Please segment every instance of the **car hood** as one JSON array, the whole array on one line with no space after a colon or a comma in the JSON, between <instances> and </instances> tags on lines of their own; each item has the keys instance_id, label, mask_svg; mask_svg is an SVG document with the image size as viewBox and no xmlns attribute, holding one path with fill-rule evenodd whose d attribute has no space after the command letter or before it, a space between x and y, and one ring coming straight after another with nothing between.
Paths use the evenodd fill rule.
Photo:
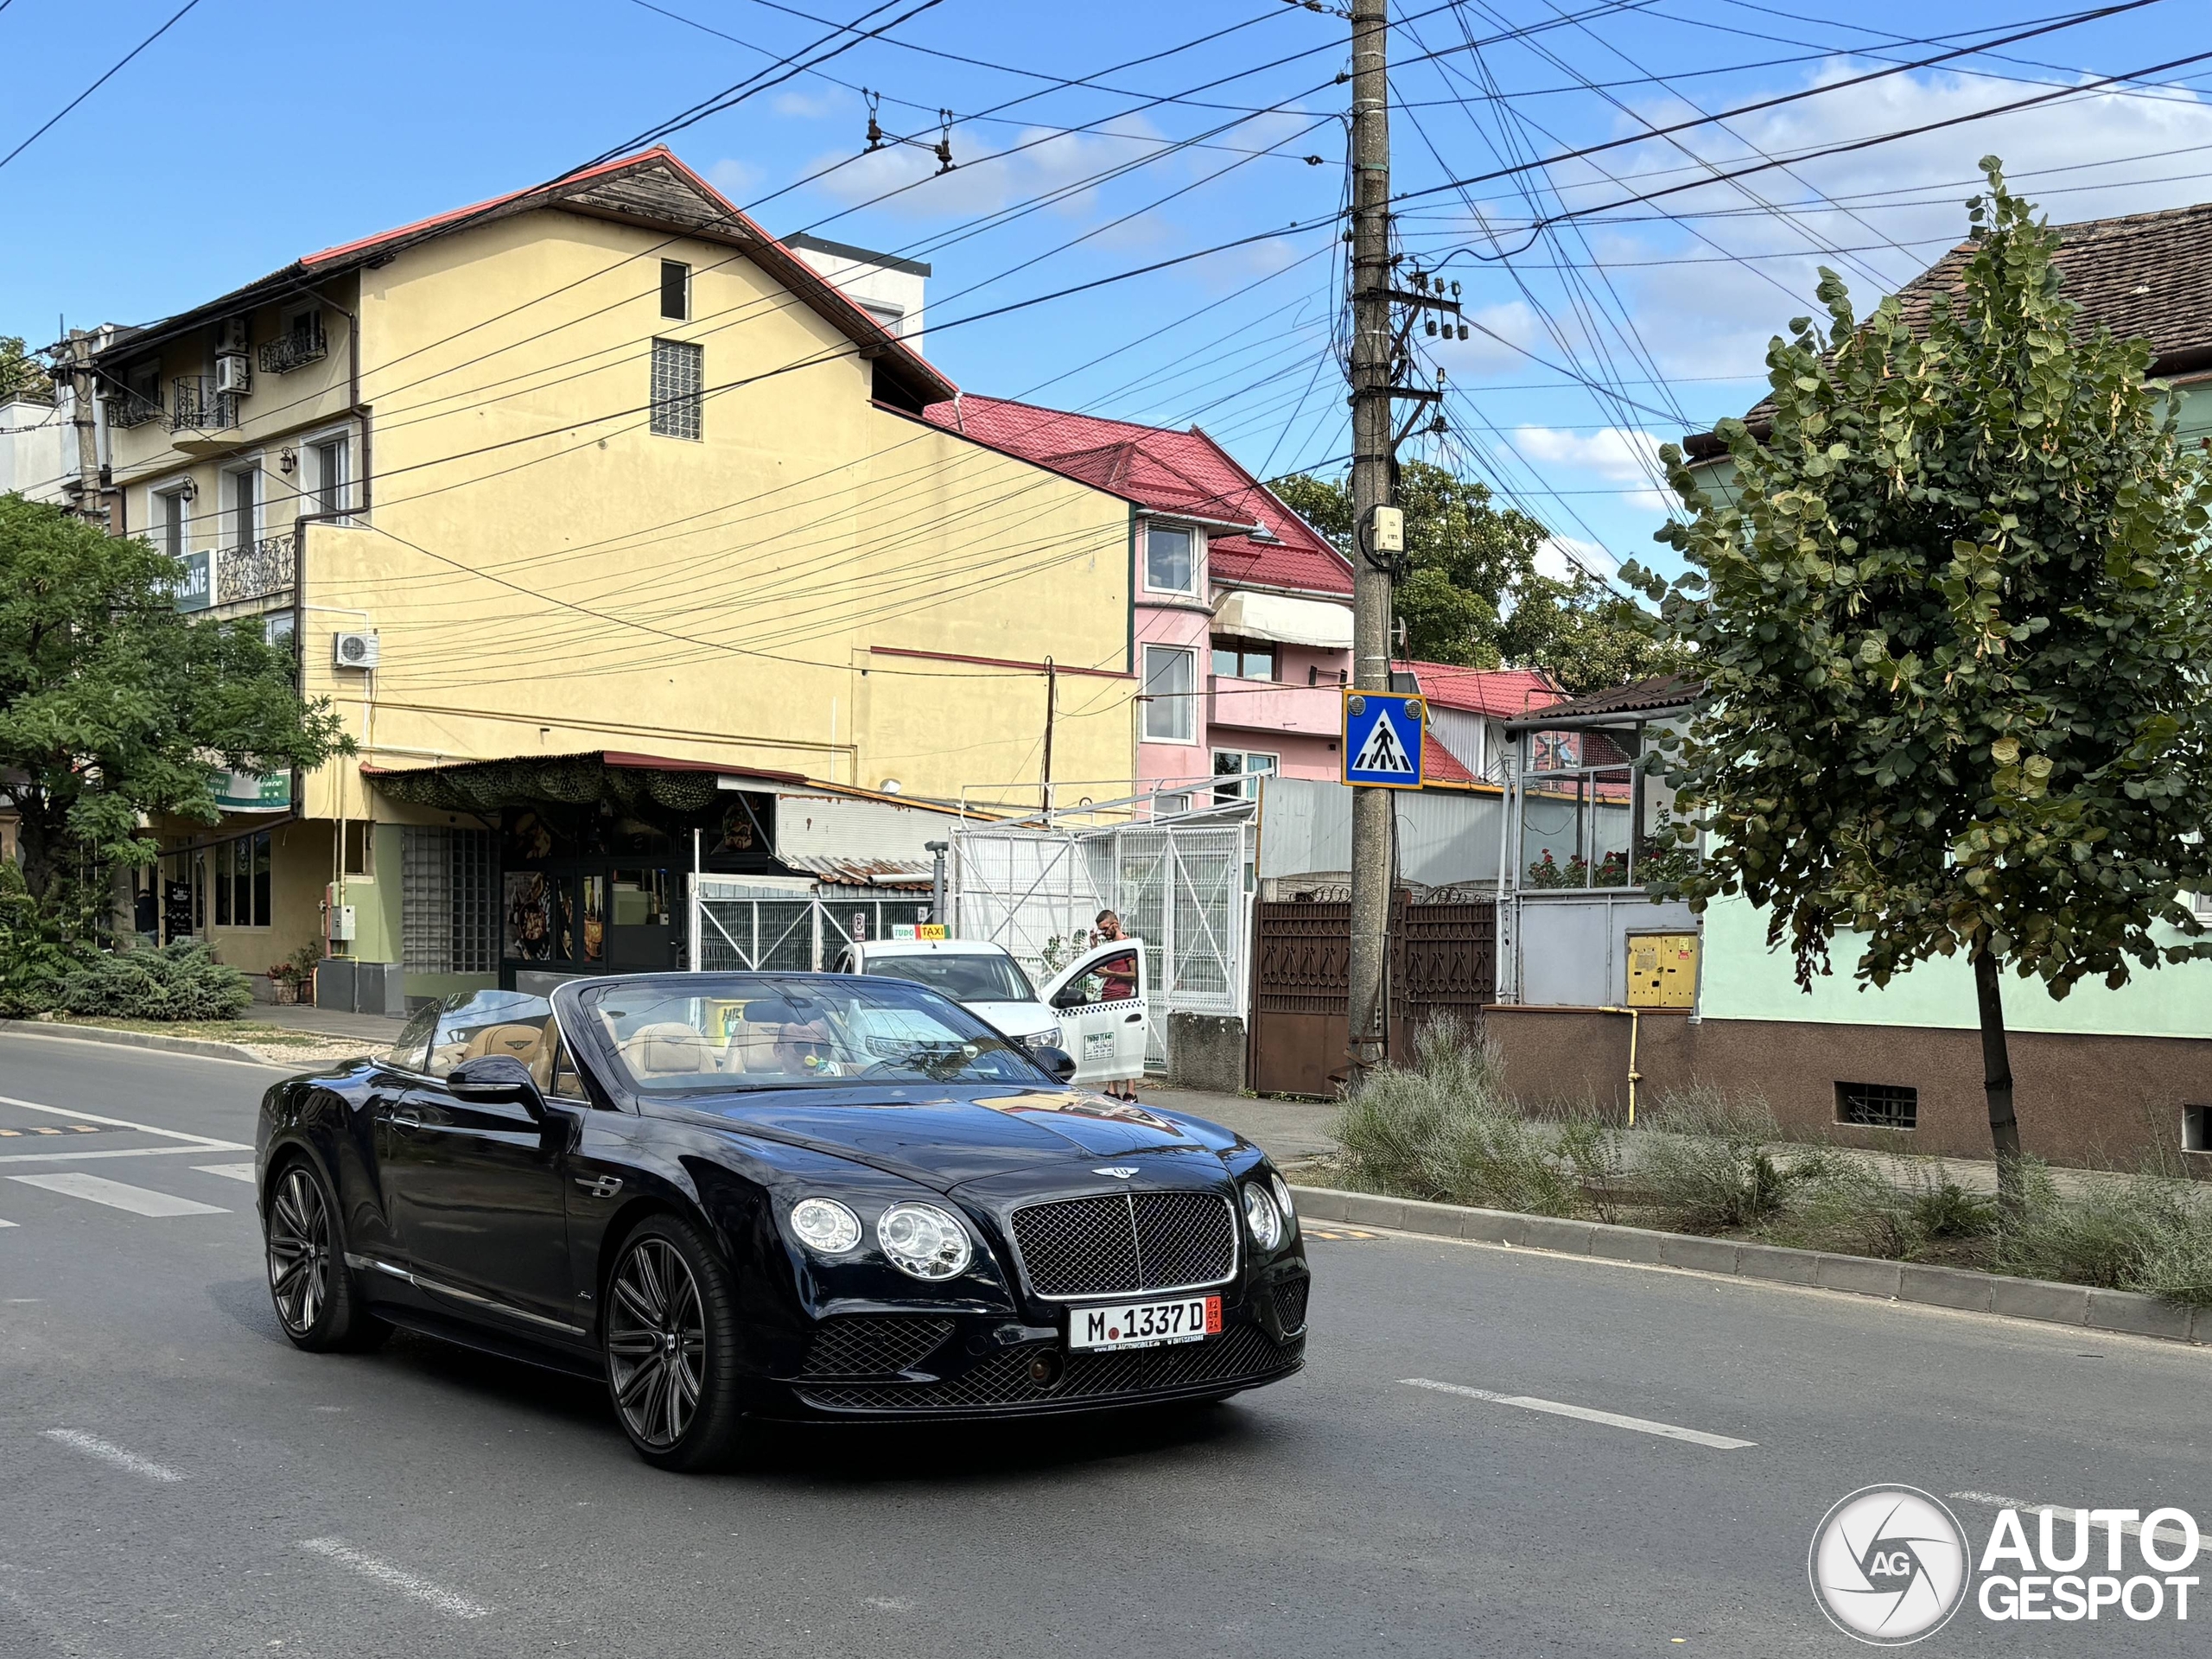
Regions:
<instances>
[{"instance_id":1,"label":"car hood","mask_svg":"<svg viewBox=\"0 0 2212 1659\"><path fill-rule=\"evenodd\" d=\"M1043 1165L1169 1151L1216 1154L1216 1142L1173 1119L1078 1090L995 1085L952 1088L915 1085L896 1090L791 1090L686 1101L682 1115L715 1120L733 1129L847 1158L944 1192L963 1183Z\"/></svg>"},{"instance_id":2,"label":"car hood","mask_svg":"<svg viewBox=\"0 0 2212 1659\"><path fill-rule=\"evenodd\" d=\"M1035 1034L1059 1032L1058 1016L1036 1001L1005 1001L964 1002L962 1006L1003 1034L1019 1040Z\"/></svg>"}]
</instances>

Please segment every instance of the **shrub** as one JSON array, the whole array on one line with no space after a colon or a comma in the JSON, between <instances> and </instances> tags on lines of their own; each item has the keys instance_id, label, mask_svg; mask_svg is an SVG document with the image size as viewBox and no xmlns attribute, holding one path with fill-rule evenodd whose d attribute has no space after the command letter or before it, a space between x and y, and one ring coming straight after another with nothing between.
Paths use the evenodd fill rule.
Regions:
<instances>
[{"instance_id":1,"label":"shrub","mask_svg":"<svg viewBox=\"0 0 2212 1659\"><path fill-rule=\"evenodd\" d=\"M2195 1185L2152 1173L2097 1181L2074 1193L2061 1195L2043 1166L2032 1163L2026 1171L2025 1200L2020 1214L2005 1226L1999 1239L1999 1260L2006 1271L2030 1276L2155 1294L2179 1302L2212 1306L2212 1204Z\"/></svg>"},{"instance_id":2,"label":"shrub","mask_svg":"<svg viewBox=\"0 0 2212 1659\"><path fill-rule=\"evenodd\" d=\"M1378 1069L1345 1104L1338 1125L1344 1179L1355 1187L1427 1199L1554 1215L1573 1214L1581 1200L1573 1162L1560 1156L1549 1135L1521 1115L1502 1087L1502 1055L1495 1044L1473 1035L1457 1020L1440 1017L1416 1033L1413 1065Z\"/></svg>"},{"instance_id":3,"label":"shrub","mask_svg":"<svg viewBox=\"0 0 2212 1659\"><path fill-rule=\"evenodd\" d=\"M155 950L101 954L76 963L61 976L56 1004L68 1013L161 1021L222 1020L235 1018L252 1003L250 984L243 974L217 961L207 944L186 940Z\"/></svg>"},{"instance_id":4,"label":"shrub","mask_svg":"<svg viewBox=\"0 0 2212 1659\"><path fill-rule=\"evenodd\" d=\"M1827 1154L1813 1149L1784 1164L1766 1149L1783 1135L1764 1100L1733 1102L1711 1085L1696 1085L1662 1097L1645 1116L1649 1139L1638 1135L1635 1174L1652 1205L1674 1224L1700 1232L1758 1226L1780 1216L1807 1185L1833 1176L1838 1166Z\"/></svg>"}]
</instances>

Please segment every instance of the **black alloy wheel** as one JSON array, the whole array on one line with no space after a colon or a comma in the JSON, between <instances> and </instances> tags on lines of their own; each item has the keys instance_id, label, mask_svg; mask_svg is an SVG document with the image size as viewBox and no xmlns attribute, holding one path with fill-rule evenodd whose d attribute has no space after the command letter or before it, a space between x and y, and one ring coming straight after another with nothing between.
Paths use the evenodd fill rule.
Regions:
<instances>
[{"instance_id":1,"label":"black alloy wheel","mask_svg":"<svg viewBox=\"0 0 2212 1659\"><path fill-rule=\"evenodd\" d=\"M681 1471L726 1464L734 1451L741 1418L735 1398L734 1304L728 1275L709 1249L690 1227L668 1216L645 1220L625 1243L607 1290L604 1343L608 1384L618 1418L639 1454L656 1465Z\"/></svg>"},{"instance_id":2,"label":"black alloy wheel","mask_svg":"<svg viewBox=\"0 0 2212 1659\"><path fill-rule=\"evenodd\" d=\"M296 1159L280 1168L267 1201L264 1219L267 1266L272 1303L285 1336L296 1345L310 1351L357 1350L376 1345L390 1334L390 1327L363 1307L346 1268L334 1204L321 1175L304 1159Z\"/></svg>"}]
</instances>

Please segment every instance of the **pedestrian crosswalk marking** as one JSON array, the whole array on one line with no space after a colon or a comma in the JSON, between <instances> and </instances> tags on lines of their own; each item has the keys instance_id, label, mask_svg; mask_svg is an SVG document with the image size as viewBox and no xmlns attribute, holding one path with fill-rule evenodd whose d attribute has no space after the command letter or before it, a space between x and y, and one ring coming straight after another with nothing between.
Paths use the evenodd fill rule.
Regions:
<instances>
[{"instance_id":1,"label":"pedestrian crosswalk marking","mask_svg":"<svg viewBox=\"0 0 2212 1659\"><path fill-rule=\"evenodd\" d=\"M1354 771L1392 772L1413 777L1416 768L1400 741L1395 724L1386 713L1376 721L1351 766Z\"/></svg>"},{"instance_id":2,"label":"pedestrian crosswalk marking","mask_svg":"<svg viewBox=\"0 0 2212 1659\"><path fill-rule=\"evenodd\" d=\"M70 1172L48 1174L9 1176L11 1181L85 1199L144 1217L166 1217L188 1215L230 1213L223 1208L173 1196L81 1172Z\"/></svg>"},{"instance_id":3,"label":"pedestrian crosswalk marking","mask_svg":"<svg viewBox=\"0 0 2212 1659\"><path fill-rule=\"evenodd\" d=\"M15 1228L19 1224L4 1219L0 1219L0 1229Z\"/></svg>"},{"instance_id":4,"label":"pedestrian crosswalk marking","mask_svg":"<svg viewBox=\"0 0 2212 1659\"><path fill-rule=\"evenodd\" d=\"M255 1166L250 1162L193 1166L197 1173L202 1173L250 1183L255 1180Z\"/></svg>"}]
</instances>

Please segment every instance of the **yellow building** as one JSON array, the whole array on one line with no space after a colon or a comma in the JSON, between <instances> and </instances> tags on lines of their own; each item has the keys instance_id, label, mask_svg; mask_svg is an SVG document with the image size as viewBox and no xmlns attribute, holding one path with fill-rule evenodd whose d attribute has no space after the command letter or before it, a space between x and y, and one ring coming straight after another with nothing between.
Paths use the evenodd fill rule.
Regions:
<instances>
[{"instance_id":1,"label":"yellow building","mask_svg":"<svg viewBox=\"0 0 2212 1659\"><path fill-rule=\"evenodd\" d=\"M119 334L97 359L122 528L178 557L181 606L215 615L257 614L297 642L307 690L335 704L361 752L302 780L237 779L220 827L169 826L158 909L164 937L193 931L251 973L323 938L361 962L404 964L410 995L513 974L522 905L565 906L531 928L569 940L544 971L663 964L651 936L587 959L585 938L677 912L696 836L709 868L776 870L779 801L895 799L874 821L898 862L945 825L920 802L1037 798L1045 765L1049 661L1058 668L1051 767L1059 779L1124 779L1134 772L1130 503L920 419L957 390L886 325L659 148L543 187L320 253L161 323ZM350 906L355 937L325 912Z\"/></svg>"}]
</instances>

